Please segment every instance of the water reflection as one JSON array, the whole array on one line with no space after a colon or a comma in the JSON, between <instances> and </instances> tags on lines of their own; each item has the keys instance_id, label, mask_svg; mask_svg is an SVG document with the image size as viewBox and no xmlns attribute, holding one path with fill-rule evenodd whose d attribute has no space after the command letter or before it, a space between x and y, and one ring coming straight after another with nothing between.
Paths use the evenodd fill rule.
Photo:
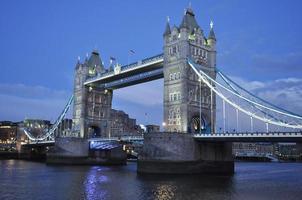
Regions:
<instances>
[{"instance_id":1,"label":"water reflection","mask_svg":"<svg viewBox=\"0 0 302 200\"><path fill-rule=\"evenodd\" d=\"M300 200L302 195L302 164L296 163L236 163L236 172L234 176L177 175L138 175L136 172L136 163L130 163L126 166L108 167L97 166L93 167L89 166L49 166L42 163L36 163L20 161L0 161L0 199L12 200L21 199L42 200L88 199L86 200L109 199L117 200L124 199L162 200L167 199L183 200L187 199L191 200L208 199L216 200L221 199L243 200L256 199L268 199L281 200L285 199Z\"/></svg>"},{"instance_id":2,"label":"water reflection","mask_svg":"<svg viewBox=\"0 0 302 200\"><path fill-rule=\"evenodd\" d=\"M104 190L103 187L104 184L109 182L109 178L106 175L102 174L102 168L100 167L98 167L94 166L96 167L91 167L89 171L87 173L86 180L84 181L85 195L85 199L89 200L100 199L108 199L108 191Z\"/></svg>"},{"instance_id":3,"label":"water reflection","mask_svg":"<svg viewBox=\"0 0 302 200\"><path fill-rule=\"evenodd\" d=\"M153 191L144 198L161 200L164 199L174 199L178 200L185 199L233 199L233 197L236 197L236 193L234 190L234 176L216 176L194 175L138 175L138 180L143 183L145 188L142 189L145 191Z\"/></svg>"},{"instance_id":4,"label":"water reflection","mask_svg":"<svg viewBox=\"0 0 302 200\"><path fill-rule=\"evenodd\" d=\"M153 194L154 194L155 199L162 200L166 200L175 199L175 192L177 187L174 186L169 184L158 184L156 185L155 186L155 190Z\"/></svg>"}]
</instances>

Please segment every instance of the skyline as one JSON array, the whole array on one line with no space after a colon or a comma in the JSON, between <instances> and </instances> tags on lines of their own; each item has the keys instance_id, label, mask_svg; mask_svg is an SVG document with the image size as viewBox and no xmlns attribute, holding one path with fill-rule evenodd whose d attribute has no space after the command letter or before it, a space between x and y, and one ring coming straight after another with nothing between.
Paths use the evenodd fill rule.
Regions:
<instances>
[{"instance_id":1,"label":"skyline","mask_svg":"<svg viewBox=\"0 0 302 200\"><path fill-rule=\"evenodd\" d=\"M162 3L162 9L157 11L157 15L151 12L156 6L149 2L123 2L113 8L111 4L100 2L94 2L97 6L75 3L68 13L64 9L68 5L64 2L58 5L47 2L48 11L40 4L36 2L33 7L31 3L12 8L14 5L1 3L0 25L7 28L0 30L2 36L0 40L3 45L0 49L1 59L0 64L2 72L0 76L0 120L22 120L26 117L33 118L41 118L53 120L63 108L73 90L73 81L74 69L78 55L84 60L86 52L91 52L95 47L99 50L103 61L108 67L109 56L115 56L121 64L127 64L128 51L132 49L136 52L129 60L131 62L161 53L163 42L162 36L166 21L166 16L170 16L170 24L180 25L183 11L189 4L185 1L168 10L169 2ZM299 71L302 61L301 37L302 30L299 22L301 2L295 1L288 5L285 1L275 3L273 7L267 2L260 5L257 1L244 3L235 1L222 1L218 4L212 4L208 1L198 2L192 1L192 6L199 24L208 36L210 19L214 20L214 29L218 41L217 46L218 50L217 59L218 67L235 80L261 97L289 110L301 114L302 87L301 70ZM149 123L161 124L162 112L162 79L132 87L114 91L113 108L123 110L140 123L149 120ZM88 14L76 13L84 9L92 11ZM257 8L257 15L251 17L253 8ZM126 5L130 8L120 14ZM148 113L149 119L145 119L144 113ZM37 11L34 15L28 12ZM270 14L266 13L269 7ZM146 88L149 93L145 95ZM7 106L9 102L13 107ZM22 51L17 56L14 54ZM281 10L284 15L280 16ZM111 12L106 9L111 8Z\"/></svg>"}]
</instances>

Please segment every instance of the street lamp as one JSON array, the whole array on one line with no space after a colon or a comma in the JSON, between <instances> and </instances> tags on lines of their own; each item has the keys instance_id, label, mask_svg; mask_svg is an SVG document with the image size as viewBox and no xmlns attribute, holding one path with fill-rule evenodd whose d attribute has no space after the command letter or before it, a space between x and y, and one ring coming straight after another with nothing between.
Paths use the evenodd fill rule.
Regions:
<instances>
[{"instance_id":1,"label":"street lamp","mask_svg":"<svg viewBox=\"0 0 302 200\"><path fill-rule=\"evenodd\" d=\"M163 133L165 130L166 122L162 122L163 129Z\"/></svg>"}]
</instances>

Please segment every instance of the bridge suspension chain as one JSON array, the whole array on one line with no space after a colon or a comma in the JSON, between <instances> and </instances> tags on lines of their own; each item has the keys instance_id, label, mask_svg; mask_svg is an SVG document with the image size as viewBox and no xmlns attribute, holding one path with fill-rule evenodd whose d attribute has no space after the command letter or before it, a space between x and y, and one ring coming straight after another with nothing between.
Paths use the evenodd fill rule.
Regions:
<instances>
[{"instance_id":1,"label":"bridge suspension chain","mask_svg":"<svg viewBox=\"0 0 302 200\"><path fill-rule=\"evenodd\" d=\"M239 111L246 114L251 117L251 128L253 131L253 119L257 119L266 123L288 128L301 129L302 125L301 121L302 117L298 115L279 108L267 102L263 103L265 101L252 94L253 98L263 101L259 103L252 99L242 95L238 90L236 90L234 86L231 86L231 89L223 85L212 78L203 71L201 70L199 66L195 64L192 60L188 59L188 64L203 82L224 101ZM229 97L221 91L217 88L219 88L228 93L240 99L242 104L236 103ZM284 116L292 119L299 120L299 122L294 121L289 123L282 119L275 116L278 115ZM242 105L246 104L254 110L251 111ZM244 90L246 93L251 94L251 93L247 91L240 87L240 89ZM225 75L223 80L227 82ZM257 112L261 111L262 115Z\"/></svg>"},{"instance_id":2,"label":"bridge suspension chain","mask_svg":"<svg viewBox=\"0 0 302 200\"><path fill-rule=\"evenodd\" d=\"M226 76L221 72L218 70L217 69L218 76L222 78L222 80L226 83L229 88L239 95L244 95L238 91L231 83L231 82L233 83L242 90L243 90L247 93L260 100L266 102L266 101L261 99L247 91L243 88L241 87ZM272 114L266 113L264 109L249 102L248 103L248 104L258 111L259 111L266 116L266 118L270 117L270 118L275 120L278 121L278 119L274 116ZM237 108L236 110L236 129L237 133L239 129L239 113ZM268 132L268 124L266 121L266 132ZM251 120L251 130L253 130L253 126L252 119ZM268 104L274 107L279 108L275 106L267 102L267 104ZM285 111L284 109L283 111Z\"/></svg>"},{"instance_id":3,"label":"bridge suspension chain","mask_svg":"<svg viewBox=\"0 0 302 200\"><path fill-rule=\"evenodd\" d=\"M58 127L62 121L65 117L67 113L70 108L73 101L74 96L72 95L69 99L61 114L59 116L55 122L51 127L49 130L45 129L43 130L44 134L39 136L35 137L33 135L30 131L25 128L23 130L26 135L30 140L35 141L42 141L48 138L49 137L54 137L54 133L55 131Z\"/></svg>"}]
</instances>

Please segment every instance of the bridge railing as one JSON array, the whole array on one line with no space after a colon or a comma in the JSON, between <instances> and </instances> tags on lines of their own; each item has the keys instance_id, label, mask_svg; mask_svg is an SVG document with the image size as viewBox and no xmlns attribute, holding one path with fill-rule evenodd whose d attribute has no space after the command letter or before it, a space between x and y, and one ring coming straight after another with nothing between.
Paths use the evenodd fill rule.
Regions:
<instances>
[{"instance_id":1,"label":"bridge railing","mask_svg":"<svg viewBox=\"0 0 302 200\"><path fill-rule=\"evenodd\" d=\"M275 132L269 133L263 132L247 133L249 132L243 133L225 133L207 134L194 134L194 137L214 137L212 138L219 137L302 137L302 133L301 131L299 132Z\"/></svg>"},{"instance_id":2,"label":"bridge railing","mask_svg":"<svg viewBox=\"0 0 302 200\"><path fill-rule=\"evenodd\" d=\"M105 88L108 88L113 87L118 85L127 83L136 81L142 79L147 78L163 73L163 69L159 69L155 70L147 72L142 73L138 75L129 76L129 77L121 79L107 83L104 84Z\"/></svg>"},{"instance_id":3,"label":"bridge railing","mask_svg":"<svg viewBox=\"0 0 302 200\"><path fill-rule=\"evenodd\" d=\"M124 141L139 140L143 140L144 137L142 136L123 136L121 137L113 137L107 138L109 137L97 138L91 138L87 140L91 142L94 141Z\"/></svg>"},{"instance_id":4,"label":"bridge railing","mask_svg":"<svg viewBox=\"0 0 302 200\"><path fill-rule=\"evenodd\" d=\"M163 54L160 54L153 56L136 62L129 64L121 66L121 72L123 72L123 71L137 67L137 66L147 64L158 60L163 59ZM100 78L113 75L115 74L114 71L109 71L102 73L97 75L97 76L89 78L85 81L90 81L96 79L96 78Z\"/></svg>"}]
</instances>

